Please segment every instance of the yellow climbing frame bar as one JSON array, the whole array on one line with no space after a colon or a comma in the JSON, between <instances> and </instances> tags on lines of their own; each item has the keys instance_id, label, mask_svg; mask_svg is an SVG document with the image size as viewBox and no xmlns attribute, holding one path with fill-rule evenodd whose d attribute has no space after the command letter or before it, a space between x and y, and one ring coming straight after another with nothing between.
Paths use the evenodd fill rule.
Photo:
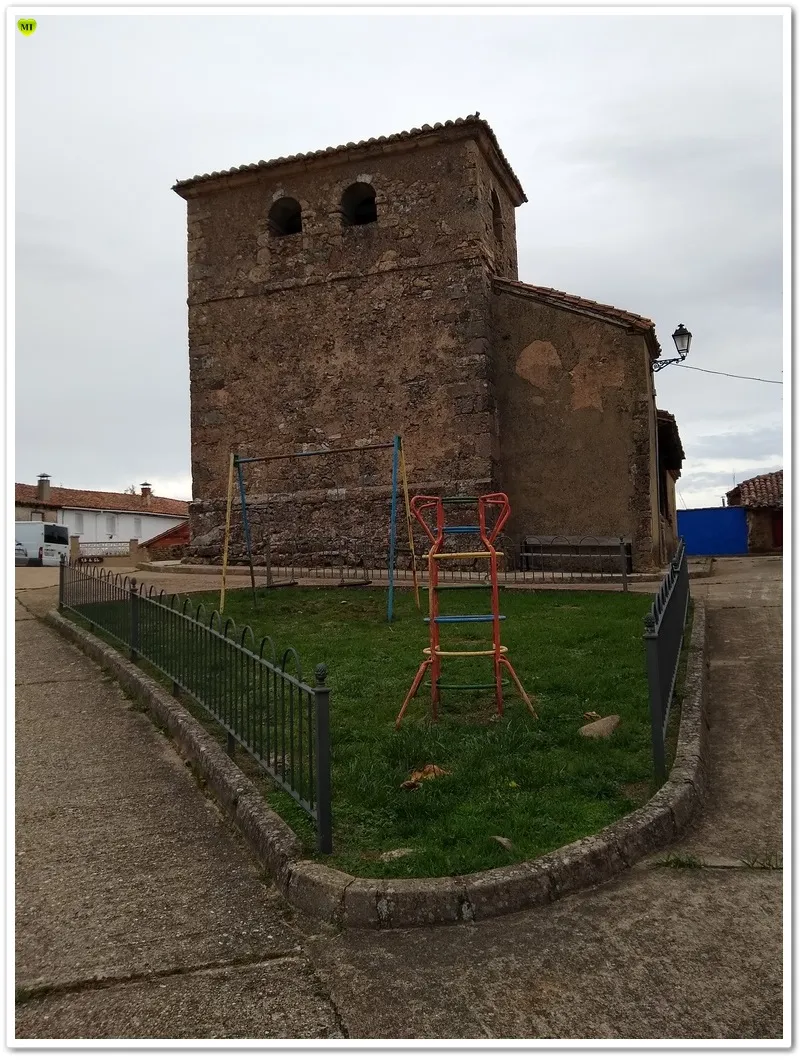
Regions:
<instances>
[{"instance_id":1,"label":"yellow climbing frame bar","mask_svg":"<svg viewBox=\"0 0 804 1060\"><path fill-rule=\"evenodd\" d=\"M440 657L443 656L463 657L476 656L493 656L497 654L497 649L469 651L444 651L438 648L434 654ZM507 653L508 649L506 646L500 645L499 652L501 654ZM433 654L430 647L423 649L424 655L429 655Z\"/></svg>"},{"instance_id":2,"label":"yellow climbing frame bar","mask_svg":"<svg viewBox=\"0 0 804 1060\"><path fill-rule=\"evenodd\" d=\"M477 552L460 552L438 553L430 555L430 553L424 554L422 558L428 559L445 560L453 559L488 558L491 554L489 550ZM497 551L496 556L503 557L504 553Z\"/></svg>"}]
</instances>

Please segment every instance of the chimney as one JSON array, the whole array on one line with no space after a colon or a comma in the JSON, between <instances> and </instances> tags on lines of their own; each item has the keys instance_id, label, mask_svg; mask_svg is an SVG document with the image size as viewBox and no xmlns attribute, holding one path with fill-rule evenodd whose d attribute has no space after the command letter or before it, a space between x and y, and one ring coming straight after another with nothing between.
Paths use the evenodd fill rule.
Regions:
<instances>
[{"instance_id":1,"label":"chimney","mask_svg":"<svg viewBox=\"0 0 804 1060\"><path fill-rule=\"evenodd\" d=\"M45 503L49 502L51 494L50 481L50 477L47 473L42 473L38 476L37 491L37 496L39 501Z\"/></svg>"},{"instance_id":2,"label":"chimney","mask_svg":"<svg viewBox=\"0 0 804 1060\"><path fill-rule=\"evenodd\" d=\"M140 484L141 486L141 497L145 500L146 506L150 506L151 499L152 495L152 491L151 484L147 482L144 482Z\"/></svg>"}]
</instances>

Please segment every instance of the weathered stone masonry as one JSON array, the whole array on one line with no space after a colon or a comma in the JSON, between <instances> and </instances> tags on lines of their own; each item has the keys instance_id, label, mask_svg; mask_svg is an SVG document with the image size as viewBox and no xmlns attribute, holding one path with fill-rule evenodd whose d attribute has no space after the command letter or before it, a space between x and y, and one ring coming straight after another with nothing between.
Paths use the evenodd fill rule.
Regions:
<instances>
[{"instance_id":1,"label":"weathered stone masonry","mask_svg":"<svg viewBox=\"0 0 804 1060\"><path fill-rule=\"evenodd\" d=\"M655 412L649 362L657 347L650 322L625 314L625 322L579 315L578 310L539 299L541 289L518 284L514 209L527 199L487 124L478 118L180 182L175 189L188 203L189 324L193 495L191 554L211 559L219 557L229 451L255 456L389 440L403 434L411 489L478 491L497 487L510 491L518 532L628 534L645 560L654 548L651 454L655 465ZM387 534L390 453L250 465L247 474L249 502L270 501L271 546L334 529L353 539L363 536L381 548ZM376 220L351 225L353 198L373 193Z\"/></svg>"},{"instance_id":2,"label":"weathered stone masonry","mask_svg":"<svg viewBox=\"0 0 804 1060\"><path fill-rule=\"evenodd\" d=\"M501 462L506 469L513 512L513 529L525 534L538 525L540 534L617 535L625 529L648 551L652 540L651 471L651 402L649 353L643 335L584 314L558 313L524 285L502 283L494 284L494 300L500 428Z\"/></svg>"}]
</instances>

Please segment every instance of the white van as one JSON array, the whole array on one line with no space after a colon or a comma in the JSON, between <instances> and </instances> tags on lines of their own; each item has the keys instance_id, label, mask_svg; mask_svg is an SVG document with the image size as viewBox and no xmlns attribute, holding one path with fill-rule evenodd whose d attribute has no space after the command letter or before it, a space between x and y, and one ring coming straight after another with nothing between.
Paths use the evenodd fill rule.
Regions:
<instances>
[{"instance_id":1,"label":"white van","mask_svg":"<svg viewBox=\"0 0 804 1060\"><path fill-rule=\"evenodd\" d=\"M17 521L15 525L15 539L26 549L29 566L58 566L63 555L67 560L69 552L69 531L68 526L37 521Z\"/></svg>"}]
</instances>

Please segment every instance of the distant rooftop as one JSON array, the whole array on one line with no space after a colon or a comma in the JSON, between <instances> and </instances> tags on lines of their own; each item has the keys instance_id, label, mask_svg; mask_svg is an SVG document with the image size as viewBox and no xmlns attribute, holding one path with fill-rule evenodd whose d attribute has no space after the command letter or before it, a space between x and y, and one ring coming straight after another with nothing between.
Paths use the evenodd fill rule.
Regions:
<instances>
[{"instance_id":1,"label":"distant rooftop","mask_svg":"<svg viewBox=\"0 0 804 1060\"><path fill-rule=\"evenodd\" d=\"M187 517L189 513L189 505L188 501L138 494L134 494L55 487L50 488L49 499L45 502L40 496L38 486L33 484L15 483L15 504L20 505L32 505L38 508L58 509L65 508L119 512L131 512L149 515L165 515L179 517Z\"/></svg>"},{"instance_id":2,"label":"distant rooftop","mask_svg":"<svg viewBox=\"0 0 804 1060\"><path fill-rule=\"evenodd\" d=\"M781 470L751 478L740 483L726 494L729 506L742 506L748 508L760 508L764 507L783 508L783 471Z\"/></svg>"}]
</instances>

